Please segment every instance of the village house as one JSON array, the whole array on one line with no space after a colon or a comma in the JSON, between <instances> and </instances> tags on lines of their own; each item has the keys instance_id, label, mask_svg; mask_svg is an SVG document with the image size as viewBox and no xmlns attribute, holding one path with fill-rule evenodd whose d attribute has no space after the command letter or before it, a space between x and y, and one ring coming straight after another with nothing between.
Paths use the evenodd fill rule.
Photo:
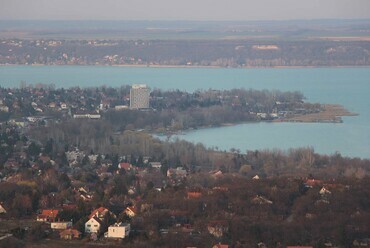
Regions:
<instances>
[{"instance_id":1,"label":"village house","mask_svg":"<svg viewBox=\"0 0 370 248\"><path fill-rule=\"evenodd\" d=\"M61 231L59 235L60 235L60 238L66 240L79 239L81 236L81 232L80 232L76 229L67 229L62 231Z\"/></svg>"},{"instance_id":2,"label":"village house","mask_svg":"<svg viewBox=\"0 0 370 248\"><path fill-rule=\"evenodd\" d=\"M212 177L216 179L221 177L222 175L223 177L223 174L221 170L212 170L214 171L210 171L209 173Z\"/></svg>"},{"instance_id":3,"label":"village house","mask_svg":"<svg viewBox=\"0 0 370 248\"><path fill-rule=\"evenodd\" d=\"M108 238L124 239L125 237L129 236L130 230L130 224L126 223L123 223L119 222L121 223L116 223L108 227L108 231L109 232L105 233L105 237Z\"/></svg>"},{"instance_id":4,"label":"village house","mask_svg":"<svg viewBox=\"0 0 370 248\"><path fill-rule=\"evenodd\" d=\"M229 246L228 245L219 243L219 244L214 245L212 248L229 248Z\"/></svg>"},{"instance_id":5,"label":"village house","mask_svg":"<svg viewBox=\"0 0 370 248\"><path fill-rule=\"evenodd\" d=\"M226 220L212 220L214 221L210 221L207 226L208 232L212 235L218 238L221 238L227 231L228 233L228 224Z\"/></svg>"},{"instance_id":6,"label":"village house","mask_svg":"<svg viewBox=\"0 0 370 248\"><path fill-rule=\"evenodd\" d=\"M256 175L251 179L255 180L259 180L261 178L257 175Z\"/></svg>"},{"instance_id":7,"label":"village house","mask_svg":"<svg viewBox=\"0 0 370 248\"><path fill-rule=\"evenodd\" d=\"M88 220L85 224L85 233L99 233L100 231L101 225L102 227L102 222L98 217L94 216Z\"/></svg>"},{"instance_id":8,"label":"village house","mask_svg":"<svg viewBox=\"0 0 370 248\"><path fill-rule=\"evenodd\" d=\"M89 220L90 219L94 217L97 217L98 219L103 220L108 213L115 218L116 216L106 208L102 207L99 208L94 210L93 210L89 216Z\"/></svg>"},{"instance_id":9,"label":"village house","mask_svg":"<svg viewBox=\"0 0 370 248\"><path fill-rule=\"evenodd\" d=\"M122 162L118 164L118 169L124 169L125 171L129 171L133 168L131 164L130 163Z\"/></svg>"},{"instance_id":10,"label":"village house","mask_svg":"<svg viewBox=\"0 0 370 248\"><path fill-rule=\"evenodd\" d=\"M307 181L306 179L305 186L309 188L313 188L315 186L321 186L323 183L323 181L314 179L308 179Z\"/></svg>"},{"instance_id":11,"label":"village house","mask_svg":"<svg viewBox=\"0 0 370 248\"><path fill-rule=\"evenodd\" d=\"M7 212L3 206L2 207L2 203L0 203L0 214L6 214Z\"/></svg>"},{"instance_id":12,"label":"village house","mask_svg":"<svg viewBox=\"0 0 370 248\"><path fill-rule=\"evenodd\" d=\"M37 215L37 221L40 222L54 222L59 212L59 210L51 209L45 209L47 210L42 210L41 214Z\"/></svg>"},{"instance_id":13,"label":"village house","mask_svg":"<svg viewBox=\"0 0 370 248\"><path fill-rule=\"evenodd\" d=\"M51 229L56 230L64 230L72 227L72 221L58 221L56 222L51 222Z\"/></svg>"},{"instance_id":14,"label":"village house","mask_svg":"<svg viewBox=\"0 0 370 248\"><path fill-rule=\"evenodd\" d=\"M3 112L9 112L9 107L5 106L0 106L0 111Z\"/></svg>"},{"instance_id":15,"label":"village house","mask_svg":"<svg viewBox=\"0 0 370 248\"><path fill-rule=\"evenodd\" d=\"M188 191L187 194L187 199L197 199L202 197L202 192L199 190L195 190L191 191Z\"/></svg>"},{"instance_id":16,"label":"village house","mask_svg":"<svg viewBox=\"0 0 370 248\"><path fill-rule=\"evenodd\" d=\"M64 110L67 109L67 104L66 103L62 103L60 104L61 108L62 109Z\"/></svg>"},{"instance_id":17,"label":"village house","mask_svg":"<svg viewBox=\"0 0 370 248\"><path fill-rule=\"evenodd\" d=\"M162 165L160 162L151 162L149 163L152 168L159 169L163 166Z\"/></svg>"},{"instance_id":18,"label":"village house","mask_svg":"<svg viewBox=\"0 0 370 248\"><path fill-rule=\"evenodd\" d=\"M126 209L124 211L125 214L131 218L135 217L137 213L137 208L136 210L135 206L130 206L132 207L126 207Z\"/></svg>"},{"instance_id":19,"label":"village house","mask_svg":"<svg viewBox=\"0 0 370 248\"><path fill-rule=\"evenodd\" d=\"M319 192L320 195L322 196L327 195L332 193L329 191L329 190L324 187L323 186Z\"/></svg>"},{"instance_id":20,"label":"village house","mask_svg":"<svg viewBox=\"0 0 370 248\"><path fill-rule=\"evenodd\" d=\"M256 204L262 205L267 204L269 205L273 203L273 202L262 196L257 195L257 196L252 199L252 201L255 205Z\"/></svg>"},{"instance_id":21,"label":"village house","mask_svg":"<svg viewBox=\"0 0 370 248\"><path fill-rule=\"evenodd\" d=\"M177 169L172 168L168 169L167 172L167 177L184 178L187 176L187 172L184 168L180 167L175 168Z\"/></svg>"}]
</instances>

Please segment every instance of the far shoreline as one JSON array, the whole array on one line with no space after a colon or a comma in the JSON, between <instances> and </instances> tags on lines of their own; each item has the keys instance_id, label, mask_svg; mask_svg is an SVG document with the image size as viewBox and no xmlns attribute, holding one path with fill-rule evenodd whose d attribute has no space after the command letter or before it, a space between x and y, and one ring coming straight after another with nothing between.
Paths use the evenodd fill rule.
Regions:
<instances>
[{"instance_id":1,"label":"far shoreline","mask_svg":"<svg viewBox=\"0 0 370 248\"><path fill-rule=\"evenodd\" d=\"M146 65L142 64L134 65L127 64L117 65L103 65L89 64L85 65L73 64L72 65L66 64L61 65L59 64L49 64L51 65L43 64L0 64L0 67L15 67L19 66L32 67L49 67L47 66L54 67L115 67L138 68L182 68L195 69L199 68L210 69L304 69L334 68L370 68L370 65L359 65L361 66L356 65L334 66L276 66L252 66L230 67L216 66L186 65Z\"/></svg>"}]
</instances>

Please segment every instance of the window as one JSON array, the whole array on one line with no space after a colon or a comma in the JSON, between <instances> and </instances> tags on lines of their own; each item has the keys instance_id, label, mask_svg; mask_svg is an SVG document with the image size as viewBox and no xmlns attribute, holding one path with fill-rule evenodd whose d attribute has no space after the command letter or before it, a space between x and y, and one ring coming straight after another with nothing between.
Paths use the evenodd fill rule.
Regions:
<instances>
[{"instance_id":1,"label":"window","mask_svg":"<svg viewBox=\"0 0 370 248\"><path fill-rule=\"evenodd\" d=\"M90 223L89 225L88 223L87 227L91 227Z\"/></svg>"}]
</instances>

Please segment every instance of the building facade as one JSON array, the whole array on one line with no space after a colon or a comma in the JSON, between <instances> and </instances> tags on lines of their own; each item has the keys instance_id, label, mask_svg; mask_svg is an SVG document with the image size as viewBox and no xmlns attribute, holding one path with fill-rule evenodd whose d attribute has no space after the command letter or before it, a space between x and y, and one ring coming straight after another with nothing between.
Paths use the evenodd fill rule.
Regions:
<instances>
[{"instance_id":1,"label":"building facade","mask_svg":"<svg viewBox=\"0 0 370 248\"><path fill-rule=\"evenodd\" d=\"M130 91L130 108L133 109L144 109L149 108L149 102L150 88L146 87L148 86L144 84L133 84Z\"/></svg>"},{"instance_id":2,"label":"building facade","mask_svg":"<svg viewBox=\"0 0 370 248\"><path fill-rule=\"evenodd\" d=\"M100 229L100 228L102 224L101 220L95 216L91 218L85 223L85 233L99 233Z\"/></svg>"},{"instance_id":3,"label":"building facade","mask_svg":"<svg viewBox=\"0 0 370 248\"><path fill-rule=\"evenodd\" d=\"M108 231L106 235L107 238L118 238L122 239L128 236L130 231L130 224L126 223L115 223L115 224L108 227Z\"/></svg>"}]
</instances>

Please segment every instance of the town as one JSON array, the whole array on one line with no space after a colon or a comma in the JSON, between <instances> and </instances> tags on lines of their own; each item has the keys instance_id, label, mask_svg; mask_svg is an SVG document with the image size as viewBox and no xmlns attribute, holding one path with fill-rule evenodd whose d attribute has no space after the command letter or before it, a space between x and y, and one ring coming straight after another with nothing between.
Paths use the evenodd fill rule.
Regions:
<instances>
[{"instance_id":1,"label":"town","mask_svg":"<svg viewBox=\"0 0 370 248\"><path fill-rule=\"evenodd\" d=\"M33 86L21 81L20 88L0 88L0 120L15 122L22 126L48 122L50 120L65 120L69 118L106 119L113 121L121 116L137 115L136 119L129 120L133 124L137 124L136 128L144 128L149 125L151 129L165 128L180 129L196 128L209 125L221 125L227 123L233 123L245 121L272 120L287 120L292 117L322 112L325 106L304 102L304 96L298 92L263 91L239 89L225 90L200 90L190 93L175 90L165 91L158 89L151 90L145 84L129 86L123 86L119 88L102 87L98 88L81 88L77 87L66 89L62 88L57 89L52 85L37 84ZM154 111L156 116L161 116L160 120L151 119L151 123L139 123L135 120L148 114L150 118ZM141 110L139 111L126 111L124 110Z\"/></svg>"},{"instance_id":2,"label":"town","mask_svg":"<svg viewBox=\"0 0 370 248\"><path fill-rule=\"evenodd\" d=\"M22 85L19 89L1 89L0 166L0 245L16 247L62 246L75 247L99 245L138 247L260 247L362 247L370 245L368 224L370 220L369 186L370 160L343 157L339 154L319 155L310 147L282 151L278 150L242 151L235 149L224 151L180 140L160 140L152 136L152 132L168 132L211 125L284 118L288 114L296 115L321 111L321 104L304 103L303 95L297 92L259 91L238 89L226 91L210 90L193 92L151 90L145 85L124 86L118 89L104 87L56 89L51 85Z\"/></svg>"}]
</instances>

